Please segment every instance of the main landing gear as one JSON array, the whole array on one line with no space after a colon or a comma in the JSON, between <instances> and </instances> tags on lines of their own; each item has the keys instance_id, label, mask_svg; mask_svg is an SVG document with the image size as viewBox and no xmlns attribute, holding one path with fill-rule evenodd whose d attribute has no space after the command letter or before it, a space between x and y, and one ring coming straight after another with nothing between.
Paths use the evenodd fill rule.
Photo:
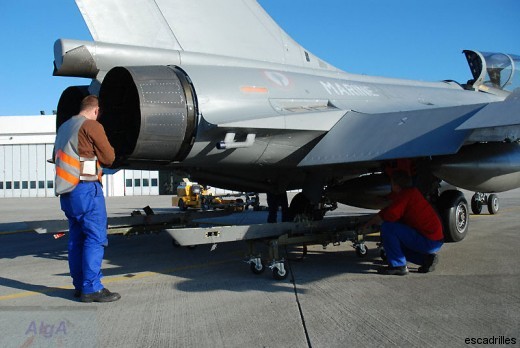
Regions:
<instances>
[{"instance_id":1,"label":"main landing gear","mask_svg":"<svg viewBox=\"0 0 520 348\"><path fill-rule=\"evenodd\" d=\"M468 232L469 218L469 210L467 201L461 191L455 190L448 190L441 194L438 200L438 208L439 214L443 223L443 228L445 240L449 242L457 242L463 240Z\"/></svg>"},{"instance_id":2,"label":"main landing gear","mask_svg":"<svg viewBox=\"0 0 520 348\"><path fill-rule=\"evenodd\" d=\"M473 213L477 215L481 213L483 205L487 205L488 212L493 215L498 213L499 209L499 199L496 194L492 194L488 195L480 192L476 192L472 197L471 202L471 209Z\"/></svg>"}]
</instances>

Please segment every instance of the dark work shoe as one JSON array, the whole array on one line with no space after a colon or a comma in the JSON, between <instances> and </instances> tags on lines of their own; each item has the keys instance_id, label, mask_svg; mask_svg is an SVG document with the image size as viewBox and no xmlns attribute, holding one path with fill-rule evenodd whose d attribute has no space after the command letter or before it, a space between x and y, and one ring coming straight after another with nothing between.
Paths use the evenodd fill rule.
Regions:
<instances>
[{"instance_id":1,"label":"dark work shoe","mask_svg":"<svg viewBox=\"0 0 520 348\"><path fill-rule=\"evenodd\" d=\"M408 270L407 266L399 266L395 267L389 266L384 266L386 267L381 267L377 270L379 274L388 275L398 275L402 276L408 274Z\"/></svg>"},{"instance_id":2,"label":"dark work shoe","mask_svg":"<svg viewBox=\"0 0 520 348\"><path fill-rule=\"evenodd\" d=\"M426 254L424 264L418 268L418 272L421 273L426 273L433 272L435 269L436 264L438 263L439 257L437 254Z\"/></svg>"},{"instance_id":3,"label":"dark work shoe","mask_svg":"<svg viewBox=\"0 0 520 348\"><path fill-rule=\"evenodd\" d=\"M84 302L88 303L93 302L111 302L119 300L122 297L117 293L113 293L108 290L109 289L104 288L101 290L93 293L87 294L82 294L81 297L81 301Z\"/></svg>"},{"instance_id":4,"label":"dark work shoe","mask_svg":"<svg viewBox=\"0 0 520 348\"><path fill-rule=\"evenodd\" d=\"M80 298L81 296L81 290L75 289L74 292L74 298Z\"/></svg>"}]
</instances>

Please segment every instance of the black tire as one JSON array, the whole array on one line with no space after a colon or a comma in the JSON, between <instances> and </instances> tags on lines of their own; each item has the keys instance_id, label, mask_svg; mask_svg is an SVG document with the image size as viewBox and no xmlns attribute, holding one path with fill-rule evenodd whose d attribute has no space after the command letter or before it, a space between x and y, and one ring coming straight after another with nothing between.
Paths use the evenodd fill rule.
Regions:
<instances>
[{"instance_id":1,"label":"black tire","mask_svg":"<svg viewBox=\"0 0 520 348\"><path fill-rule=\"evenodd\" d=\"M272 271L273 271L273 275L274 279L279 280L283 280L287 278L288 274L287 270L285 268L285 270L282 274L280 271L277 267L274 267Z\"/></svg>"},{"instance_id":2,"label":"black tire","mask_svg":"<svg viewBox=\"0 0 520 348\"><path fill-rule=\"evenodd\" d=\"M245 208L246 209L243 204L244 204L244 200L240 198L239 198L235 200L235 202L237 205L235 209L236 212L244 212Z\"/></svg>"},{"instance_id":3,"label":"black tire","mask_svg":"<svg viewBox=\"0 0 520 348\"><path fill-rule=\"evenodd\" d=\"M478 195L476 194L475 193L472 197L471 202L471 209L473 213L473 214L478 215L482 212L482 208L483 206L482 202L478 199Z\"/></svg>"},{"instance_id":4,"label":"black tire","mask_svg":"<svg viewBox=\"0 0 520 348\"><path fill-rule=\"evenodd\" d=\"M186 211L187 209L187 207L185 203L181 198L178 202L178 206L181 211Z\"/></svg>"},{"instance_id":5,"label":"black tire","mask_svg":"<svg viewBox=\"0 0 520 348\"><path fill-rule=\"evenodd\" d=\"M363 258L368 254L368 249L365 245L364 248L358 247L355 248L356 254L358 257Z\"/></svg>"},{"instance_id":6,"label":"black tire","mask_svg":"<svg viewBox=\"0 0 520 348\"><path fill-rule=\"evenodd\" d=\"M301 192L297 193L291 201L289 208L290 219L292 220L298 215L304 215L310 218L312 212L312 208L310 203L306 196Z\"/></svg>"},{"instance_id":7,"label":"black tire","mask_svg":"<svg viewBox=\"0 0 520 348\"><path fill-rule=\"evenodd\" d=\"M265 271L265 267L262 262L261 264L261 268L259 269L257 268L255 263L251 263L250 266L250 270L251 268L252 273L257 274L257 275L263 273Z\"/></svg>"},{"instance_id":8,"label":"black tire","mask_svg":"<svg viewBox=\"0 0 520 348\"><path fill-rule=\"evenodd\" d=\"M289 221L293 221L297 215L304 216L309 220L316 221L322 220L325 214L325 210L315 209L314 208L308 199L303 193L302 191L295 195L291 201L289 208Z\"/></svg>"},{"instance_id":9,"label":"black tire","mask_svg":"<svg viewBox=\"0 0 520 348\"><path fill-rule=\"evenodd\" d=\"M488 208L488 212L493 215L498 213L499 209L499 199L497 195L496 194L492 194L488 196L487 204Z\"/></svg>"},{"instance_id":10,"label":"black tire","mask_svg":"<svg viewBox=\"0 0 520 348\"><path fill-rule=\"evenodd\" d=\"M439 211L441 219L443 223L443 229L445 241L450 242L457 242L462 240L465 238L468 231L469 223L469 210L467 202L462 192L455 190L450 190L442 193L439 200Z\"/></svg>"}]
</instances>

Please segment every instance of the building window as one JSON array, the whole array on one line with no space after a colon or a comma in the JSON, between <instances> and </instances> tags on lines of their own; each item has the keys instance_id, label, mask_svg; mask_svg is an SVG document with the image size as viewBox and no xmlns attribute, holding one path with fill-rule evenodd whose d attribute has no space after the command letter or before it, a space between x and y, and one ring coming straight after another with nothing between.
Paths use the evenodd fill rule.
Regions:
<instances>
[{"instance_id":1,"label":"building window","mask_svg":"<svg viewBox=\"0 0 520 348\"><path fill-rule=\"evenodd\" d=\"M18 181L14 181L14 189L20 189L20 182Z\"/></svg>"},{"instance_id":2,"label":"building window","mask_svg":"<svg viewBox=\"0 0 520 348\"><path fill-rule=\"evenodd\" d=\"M134 187L140 187L141 185L141 180L139 179L134 179Z\"/></svg>"},{"instance_id":3,"label":"building window","mask_svg":"<svg viewBox=\"0 0 520 348\"><path fill-rule=\"evenodd\" d=\"M126 179L126 181L125 186L128 187L132 187L132 179Z\"/></svg>"},{"instance_id":4,"label":"building window","mask_svg":"<svg viewBox=\"0 0 520 348\"><path fill-rule=\"evenodd\" d=\"M157 187L158 185L158 179L154 178L152 179L151 180L151 186L153 187Z\"/></svg>"},{"instance_id":5,"label":"building window","mask_svg":"<svg viewBox=\"0 0 520 348\"><path fill-rule=\"evenodd\" d=\"M0 181L0 190L3 190L4 189L4 185L3 181Z\"/></svg>"},{"instance_id":6,"label":"building window","mask_svg":"<svg viewBox=\"0 0 520 348\"><path fill-rule=\"evenodd\" d=\"M54 182L52 180L48 180L47 183L47 187L48 189L52 189L54 186Z\"/></svg>"},{"instance_id":7,"label":"building window","mask_svg":"<svg viewBox=\"0 0 520 348\"><path fill-rule=\"evenodd\" d=\"M38 188L40 189L44 189L45 187L45 182L43 181L39 181L38 184Z\"/></svg>"},{"instance_id":8,"label":"building window","mask_svg":"<svg viewBox=\"0 0 520 348\"><path fill-rule=\"evenodd\" d=\"M32 189L36 189L36 181L30 181L30 188Z\"/></svg>"},{"instance_id":9,"label":"building window","mask_svg":"<svg viewBox=\"0 0 520 348\"><path fill-rule=\"evenodd\" d=\"M149 179L145 179L147 178L143 179L143 187L148 187L149 185Z\"/></svg>"},{"instance_id":10,"label":"building window","mask_svg":"<svg viewBox=\"0 0 520 348\"><path fill-rule=\"evenodd\" d=\"M22 181L22 189L27 189L29 188L29 184L28 181Z\"/></svg>"},{"instance_id":11,"label":"building window","mask_svg":"<svg viewBox=\"0 0 520 348\"><path fill-rule=\"evenodd\" d=\"M12 182L8 181L7 183L6 181L6 189L12 189Z\"/></svg>"}]
</instances>

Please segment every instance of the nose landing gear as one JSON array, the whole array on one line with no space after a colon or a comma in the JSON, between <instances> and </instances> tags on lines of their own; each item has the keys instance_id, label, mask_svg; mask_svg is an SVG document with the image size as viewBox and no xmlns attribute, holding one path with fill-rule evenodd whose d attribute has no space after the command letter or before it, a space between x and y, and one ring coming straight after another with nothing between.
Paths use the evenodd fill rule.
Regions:
<instances>
[{"instance_id":1,"label":"nose landing gear","mask_svg":"<svg viewBox=\"0 0 520 348\"><path fill-rule=\"evenodd\" d=\"M472 197L471 202L471 209L473 213L477 215L481 213L483 205L487 205L489 213L493 215L498 213L499 209L499 199L496 194L492 194L488 195L480 192L476 192Z\"/></svg>"}]
</instances>

